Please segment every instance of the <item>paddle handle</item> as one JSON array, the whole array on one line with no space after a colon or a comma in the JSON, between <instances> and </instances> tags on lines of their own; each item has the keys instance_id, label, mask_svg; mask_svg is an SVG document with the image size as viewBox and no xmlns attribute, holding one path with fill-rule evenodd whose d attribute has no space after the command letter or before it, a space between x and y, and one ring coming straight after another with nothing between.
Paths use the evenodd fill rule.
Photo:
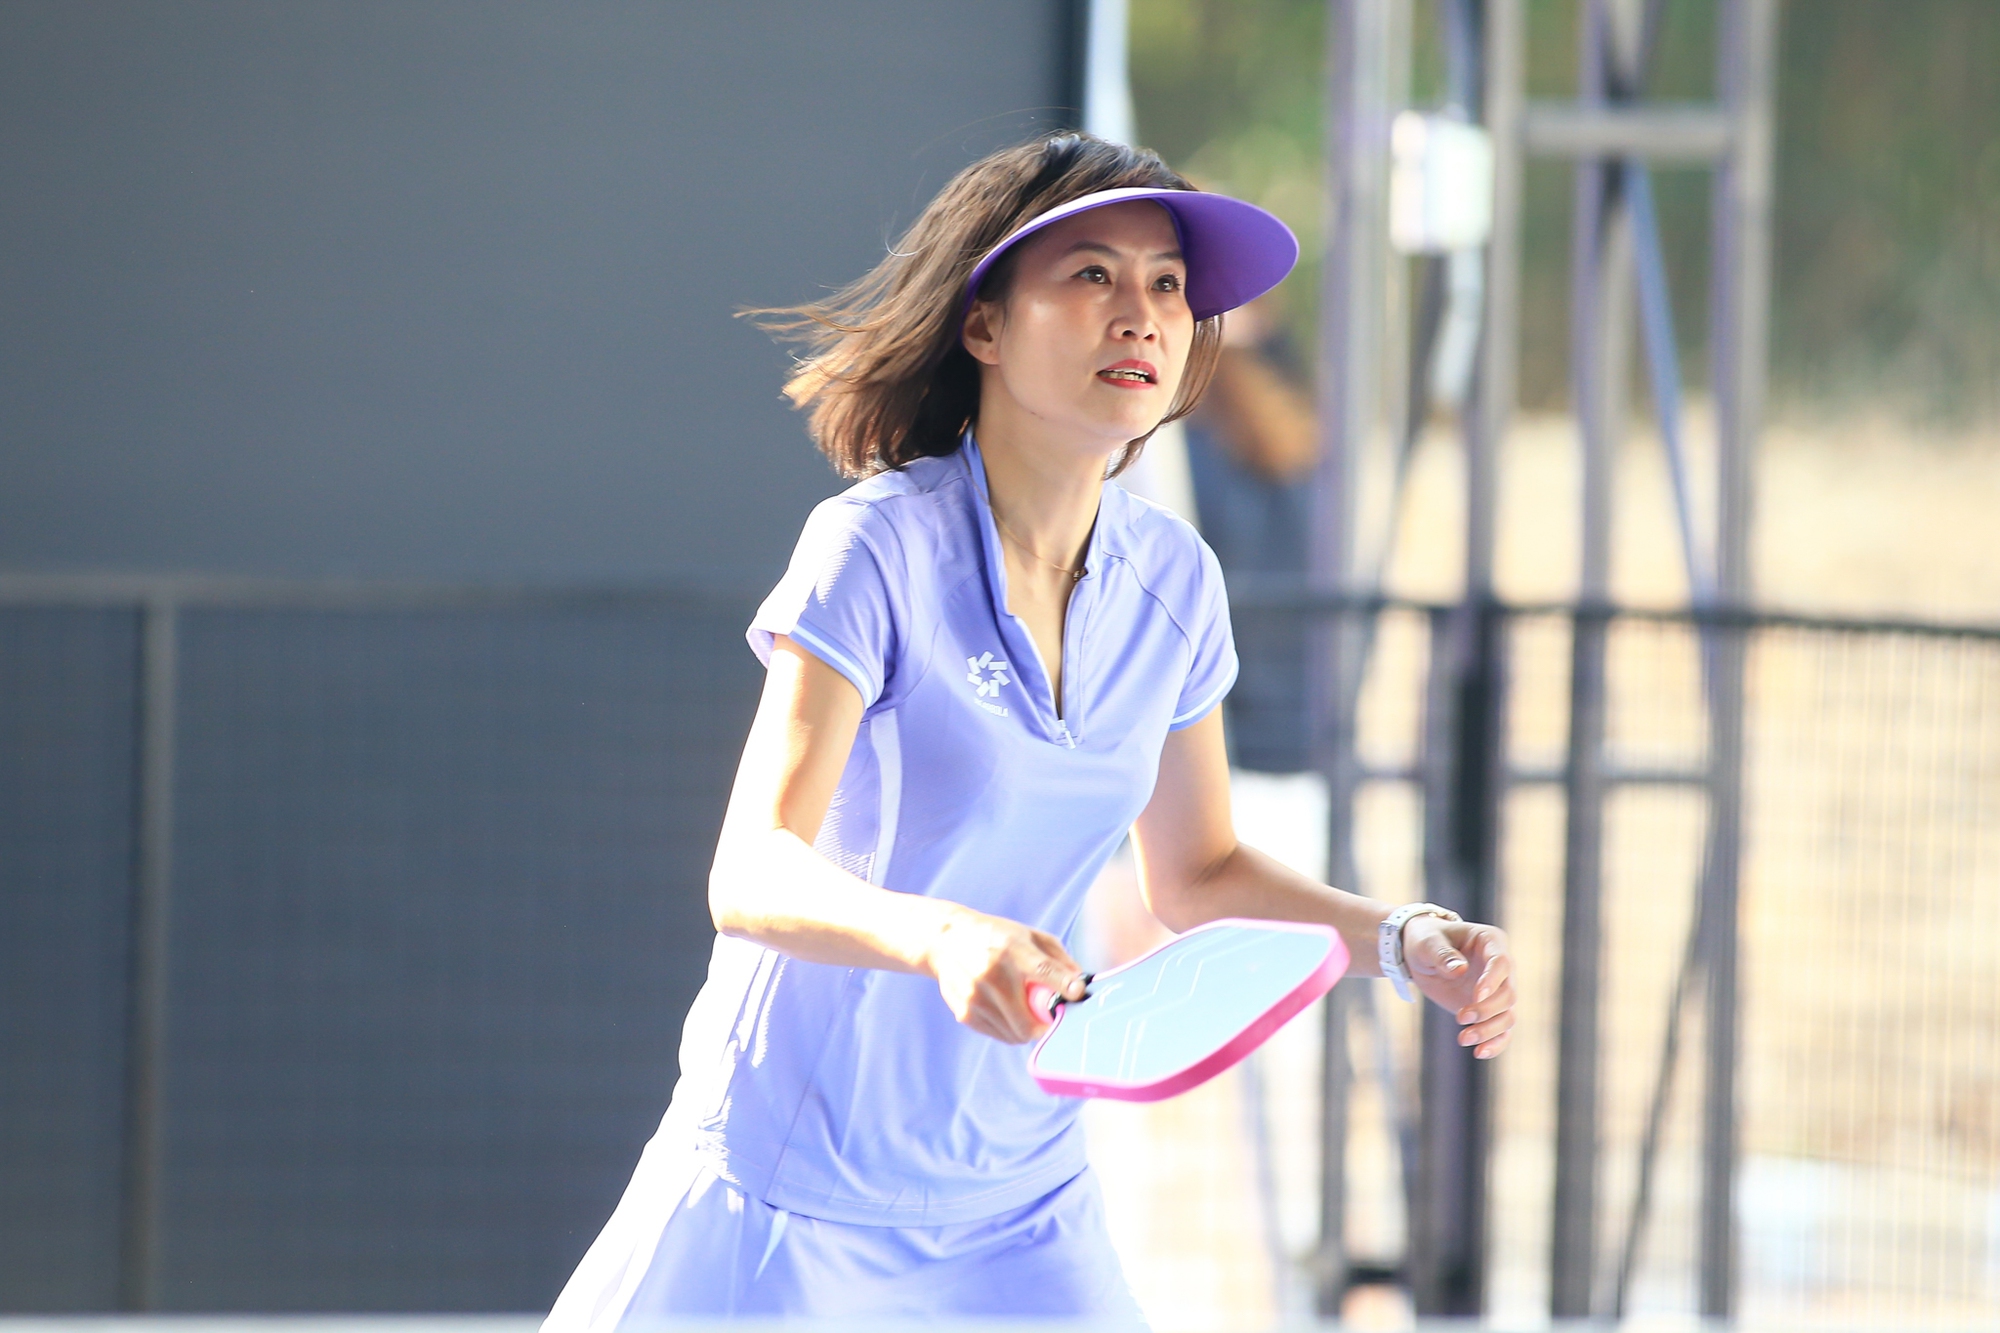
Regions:
<instances>
[{"instance_id":1,"label":"paddle handle","mask_svg":"<svg viewBox=\"0 0 2000 1333\"><path fill-rule=\"evenodd\" d=\"M1052 989L1039 983L1030 983L1028 989L1028 1000L1030 1007L1035 1013L1053 1021L1059 1009L1069 1001ZM1094 974L1087 973L1082 977L1085 988L1084 1000L1089 998L1089 987L1094 978Z\"/></svg>"}]
</instances>

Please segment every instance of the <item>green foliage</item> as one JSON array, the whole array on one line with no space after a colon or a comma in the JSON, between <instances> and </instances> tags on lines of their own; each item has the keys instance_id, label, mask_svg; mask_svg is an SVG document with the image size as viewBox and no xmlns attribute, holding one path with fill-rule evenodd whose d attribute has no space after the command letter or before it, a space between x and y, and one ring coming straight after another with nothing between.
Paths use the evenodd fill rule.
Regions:
<instances>
[{"instance_id":1,"label":"green foliage","mask_svg":"<svg viewBox=\"0 0 2000 1333\"><path fill-rule=\"evenodd\" d=\"M1226 0L1132 0L1130 42L1133 95L1141 138L1199 184L1255 201L1283 218L1300 237L1303 262L1276 295L1286 319L1305 347L1310 345L1320 249L1322 108L1325 56L1325 5L1314 0L1262 0L1258 3L1230 3Z\"/></svg>"},{"instance_id":2,"label":"green foliage","mask_svg":"<svg viewBox=\"0 0 2000 1333\"><path fill-rule=\"evenodd\" d=\"M1887 402L1905 410L1957 417L2000 414L2000 80L2000 4L1993 0L1788 0L1781 35L1772 361L1776 393L1836 410L1858 400ZM1205 183L1261 202L1291 223L1312 257L1320 242L1325 0L1131 0L1133 89L1142 138ZM1556 405L1566 379L1571 171L1562 163L1538 162L1529 167L1524 195L1522 391L1530 404ZM1678 169L1658 172L1655 190L1690 377L1704 373L1709 192L1706 172ZM1658 98L1705 100L1713 95L1714 0L1670 0L1648 91ZM1529 95L1556 98L1574 95L1577 0L1530 0ZM1434 7L1426 0L1410 0L1411 103L1434 103L1441 80ZM1309 342L1317 267L1309 260L1281 294L1291 326Z\"/></svg>"},{"instance_id":3,"label":"green foliage","mask_svg":"<svg viewBox=\"0 0 2000 1333\"><path fill-rule=\"evenodd\" d=\"M1824 401L1873 395L1956 416L2000 414L2000 81L2000 5L1987 0L1796 0L1787 6L1781 88L1776 279L1780 295L1772 325L1778 366L1791 386Z\"/></svg>"}]
</instances>

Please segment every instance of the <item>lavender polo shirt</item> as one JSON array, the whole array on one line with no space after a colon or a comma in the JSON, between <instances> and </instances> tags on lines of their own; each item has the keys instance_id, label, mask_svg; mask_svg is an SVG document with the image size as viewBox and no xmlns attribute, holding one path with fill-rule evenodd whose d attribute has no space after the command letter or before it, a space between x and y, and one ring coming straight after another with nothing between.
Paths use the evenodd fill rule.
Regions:
<instances>
[{"instance_id":1,"label":"lavender polo shirt","mask_svg":"<svg viewBox=\"0 0 2000 1333\"><path fill-rule=\"evenodd\" d=\"M873 477L815 508L785 576L754 616L750 644L767 664L774 635L784 634L850 679L865 705L858 735L815 847L832 862L879 887L944 898L1071 939L1087 889L1151 796L1166 733L1204 718L1232 686L1237 667L1219 565L1191 527L1168 511L1107 484L1065 625L1064 716L1057 716L1046 671L1024 623L1006 611L1005 569L978 449L969 437L958 453ZM992 1215L1037 1199L1085 1167L1077 1102L1043 1093L1027 1074L1027 1051L980 1036L955 1021L930 978L801 962L741 939L716 940L709 977L685 1024L679 1084L663 1130L692 1139L725 1178L774 1206L817 1218L860 1224L947 1225Z\"/></svg>"}]
</instances>

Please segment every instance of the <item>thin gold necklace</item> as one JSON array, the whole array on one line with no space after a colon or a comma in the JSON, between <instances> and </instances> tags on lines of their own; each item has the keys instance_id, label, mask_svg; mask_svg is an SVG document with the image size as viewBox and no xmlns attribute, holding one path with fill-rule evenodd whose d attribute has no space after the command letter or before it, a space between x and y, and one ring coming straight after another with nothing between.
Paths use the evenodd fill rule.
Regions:
<instances>
[{"instance_id":1,"label":"thin gold necklace","mask_svg":"<svg viewBox=\"0 0 2000 1333\"><path fill-rule=\"evenodd\" d=\"M1001 519L996 509L991 511L996 524L1003 534L1013 539L1017 547L1036 561L1067 575L1073 583L1079 581L1087 571L1085 565L1080 564L1074 567L1057 564L1039 555Z\"/></svg>"}]
</instances>

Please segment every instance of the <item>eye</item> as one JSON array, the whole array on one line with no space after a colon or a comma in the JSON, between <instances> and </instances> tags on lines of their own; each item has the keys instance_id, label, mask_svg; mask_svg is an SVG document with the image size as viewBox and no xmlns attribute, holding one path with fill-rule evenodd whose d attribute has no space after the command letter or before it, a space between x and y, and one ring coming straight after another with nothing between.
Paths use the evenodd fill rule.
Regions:
<instances>
[{"instance_id":1,"label":"eye","mask_svg":"<svg viewBox=\"0 0 2000 1333\"><path fill-rule=\"evenodd\" d=\"M1181 290L1182 282L1178 274L1169 273L1161 276L1154 284L1155 290L1172 292Z\"/></svg>"},{"instance_id":2,"label":"eye","mask_svg":"<svg viewBox=\"0 0 2000 1333\"><path fill-rule=\"evenodd\" d=\"M1108 272L1100 265L1090 265L1080 270L1077 276L1085 281L1102 284L1107 284L1111 281Z\"/></svg>"}]
</instances>

